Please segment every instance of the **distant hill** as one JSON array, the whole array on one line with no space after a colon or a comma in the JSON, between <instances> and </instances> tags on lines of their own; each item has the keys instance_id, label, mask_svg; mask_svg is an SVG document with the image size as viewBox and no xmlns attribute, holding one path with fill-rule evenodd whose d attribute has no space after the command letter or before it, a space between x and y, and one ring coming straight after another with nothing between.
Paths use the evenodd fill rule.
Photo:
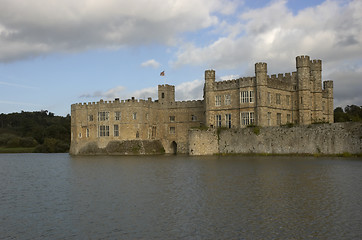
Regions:
<instances>
[{"instance_id":1,"label":"distant hill","mask_svg":"<svg viewBox=\"0 0 362 240\"><path fill-rule=\"evenodd\" d=\"M65 152L69 151L71 130L70 129L71 119L69 113L66 117L56 116L52 113L45 110L41 111L33 112L27 112L4 114L0 114L0 152L40 152L44 153Z\"/></svg>"}]
</instances>

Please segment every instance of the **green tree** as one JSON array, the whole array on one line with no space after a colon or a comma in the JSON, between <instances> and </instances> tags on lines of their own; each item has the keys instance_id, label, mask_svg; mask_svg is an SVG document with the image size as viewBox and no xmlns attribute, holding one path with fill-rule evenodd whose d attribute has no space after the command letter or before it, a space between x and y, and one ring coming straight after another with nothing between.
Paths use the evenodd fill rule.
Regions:
<instances>
[{"instance_id":1,"label":"green tree","mask_svg":"<svg viewBox=\"0 0 362 240\"><path fill-rule=\"evenodd\" d=\"M362 106L351 105L347 105L344 110L340 107L337 107L334 111L334 121L337 122L350 122L348 121L357 122L361 122L362 120Z\"/></svg>"}]
</instances>

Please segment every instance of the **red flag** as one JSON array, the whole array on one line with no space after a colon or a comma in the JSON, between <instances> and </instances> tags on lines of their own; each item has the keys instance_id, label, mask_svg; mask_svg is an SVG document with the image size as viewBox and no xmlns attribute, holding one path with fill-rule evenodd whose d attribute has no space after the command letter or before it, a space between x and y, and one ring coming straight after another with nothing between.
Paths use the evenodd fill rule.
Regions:
<instances>
[{"instance_id":1,"label":"red flag","mask_svg":"<svg viewBox=\"0 0 362 240\"><path fill-rule=\"evenodd\" d=\"M160 76L165 76L165 71L162 71L160 74Z\"/></svg>"}]
</instances>

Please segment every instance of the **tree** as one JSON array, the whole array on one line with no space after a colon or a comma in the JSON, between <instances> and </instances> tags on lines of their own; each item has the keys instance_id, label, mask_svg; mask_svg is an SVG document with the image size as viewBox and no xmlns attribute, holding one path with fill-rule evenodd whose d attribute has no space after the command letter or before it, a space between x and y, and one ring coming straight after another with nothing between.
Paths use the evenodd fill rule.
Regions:
<instances>
[{"instance_id":1,"label":"tree","mask_svg":"<svg viewBox=\"0 0 362 240\"><path fill-rule=\"evenodd\" d=\"M340 107L337 107L334 111L334 121L337 122L346 122L350 121L355 122L361 122L362 120L362 106L351 105L347 105L344 110Z\"/></svg>"}]
</instances>

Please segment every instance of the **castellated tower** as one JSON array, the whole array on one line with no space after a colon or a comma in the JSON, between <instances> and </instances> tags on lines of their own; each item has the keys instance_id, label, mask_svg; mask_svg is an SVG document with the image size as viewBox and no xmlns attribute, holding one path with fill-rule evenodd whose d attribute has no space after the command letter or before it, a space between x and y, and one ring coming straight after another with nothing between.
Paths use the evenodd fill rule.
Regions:
<instances>
[{"instance_id":1,"label":"castellated tower","mask_svg":"<svg viewBox=\"0 0 362 240\"><path fill-rule=\"evenodd\" d=\"M310 60L309 56L296 56L297 79L297 98L298 96L297 105L299 111L298 122L302 125L311 124L312 115L311 114L311 93L310 84L311 80L310 73L311 73L310 68Z\"/></svg>"},{"instance_id":2,"label":"castellated tower","mask_svg":"<svg viewBox=\"0 0 362 240\"><path fill-rule=\"evenodd\" d=\"M215 70L206 70L205 73L205 83L204 88L205 114L205 122L206 126L209 126L213 124L213 120L211 115L210 114L209 109L211 104L213 104L213 99L214 95L213 94L215 82Z\"/></svg>"},{"instance_id":3,"label":"castellated tower","mask_svg":"<svg viewBox=\"0 0 362 240\"><path fill-rule=\"evenodd\" d=\"M267 120L266 118L268 110L267 109L267 64L263 62L262 62L255 64L256 87L256 94L255 98L256 104L256 125L265 126L267 125Z\"/></svg>"},{"instance_id":4,"label":"castellated tower","mask_svg":"<svg viewBox=\"0 0 362 240\"><path fill-rule=\"evenodd\" d=\"M215 83L215 71L213 70L206 70L205 73L205 91L212 90L213 90L213 87Z\"/></svg>"},{"instance_id":5,"label":"castellated tower","mask_svg":"<svg viewBox=\"0 0 362 240\"><path fill-rule=\"evenodd\" d=\"M312 113L312 121L317 122L321 122L323 121L322 100L322 61L320 60L312 60L311 62L310 60L311 80L311 86L310 86L312 97L313 95L311 107Z\"/></svg>"},{"instance_id":6,"label":"castellated tower","mask_svg":"<svg viewBox=\"0 0 362 240\"><path fill-rule=\"evenodd\" d=\"M325 109L324 111L326 116L324 120L325 121L331 123L335 122L334 121L334 114L333 95L333 81L329 80L330 81L324 81L323 84L323 93L326 94L322 97L325 97L326 100Z\"/></svg>"},{"instance_id":7,"label":"castellated tower","mask_svg":"<svg viewBox=\"0 0 362 240\"><path fill-rule=\"evenodd\" d=\"M167 105L175 102L175 87L171 85L166 84L164 85L158 85L158 102L162 105Z\"/></svg>"}]
</instances>

